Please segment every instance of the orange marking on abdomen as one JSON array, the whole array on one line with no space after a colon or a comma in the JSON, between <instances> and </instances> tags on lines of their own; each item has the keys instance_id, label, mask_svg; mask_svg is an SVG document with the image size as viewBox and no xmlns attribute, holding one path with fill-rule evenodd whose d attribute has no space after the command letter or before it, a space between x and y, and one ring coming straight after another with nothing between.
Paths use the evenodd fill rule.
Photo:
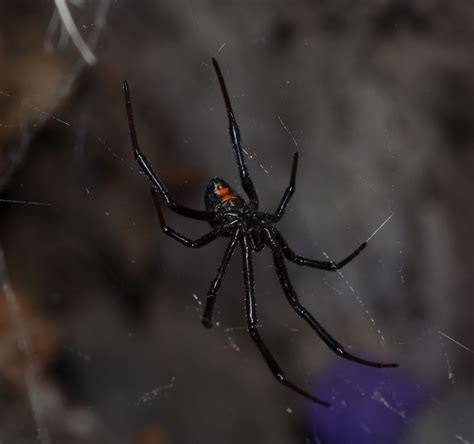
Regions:
<instances>
[{"instance_id":1,"label":"orange marking on abdomen","mask_svg":"<svg viewBox=\"0 0 474 444\"><path fill-rule=\"evenodd\" d=\"M224 196L228 194L229 194L230 190L230 189L226 187L227 188L222 188L215 191L216 194L220 195L224 195Z\"/></svg>"},{"instance_id":2,"label":"orange marking on abdomen","mask_svg":"<svg viewBox=\"0 0 474 444\"><path fill-rule=\"evenodd\" d=\"M227 194L222 197L221 202L225 202L229 200L232 200L237 199L237 196L236 196L232 194Z\"/></svg>"}]
</instances>

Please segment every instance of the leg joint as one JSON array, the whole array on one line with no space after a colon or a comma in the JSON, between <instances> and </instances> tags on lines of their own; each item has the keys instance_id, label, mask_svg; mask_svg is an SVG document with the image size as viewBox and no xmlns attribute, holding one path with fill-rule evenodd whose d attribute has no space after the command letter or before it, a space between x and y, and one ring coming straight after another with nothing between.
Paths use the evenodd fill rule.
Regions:
<instances>
[{"instance_id":1,"label":"leg joint","mask_svg":"<svg viewBox=\"0 0 474 444\"><path fill-rule=\"evenodd\" d=\"M255 340L259 338L259 334L255 325L250 325L247 330L252 340Z\"/></svg>"}]
</instances>

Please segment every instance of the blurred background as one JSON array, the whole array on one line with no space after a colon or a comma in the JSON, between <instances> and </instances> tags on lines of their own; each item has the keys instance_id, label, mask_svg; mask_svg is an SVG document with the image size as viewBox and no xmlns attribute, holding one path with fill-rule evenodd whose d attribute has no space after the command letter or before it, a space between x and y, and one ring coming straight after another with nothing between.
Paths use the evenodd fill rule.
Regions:
<instances>
[{"instance_id":1,"label":"blurred background","mask_svg":"<svg viewBox=\"0 0 474 444\"><path fill-rule=\"evenodd\" d=\"M139 444L197 443L474 443L473 235L474 99L474 4L469 0L298 1L224 2L208 0L26 1L0 2L0 411L1 443L116 443ZM288 182L293 151L300 151L297 191L279 228L297 253L319 259L344 257L388 221L371 239L366 250L338 274L289 265L290 275L302 301L330 332L354 354L386 362L398 362L401 368L380 370L340 361L287 305L267 250L255 257L256 291L262 336L290 379L333 405L329 410L315 405L277 384L246 332L240 253L236 254L219 292L213 330L203 329L200 319L205 296L225 250L223 238L200 250L187 249L160 232L147 184L132 158L121 81L130 81L140 145L178 202L201 209L208 178L218 175L241 189L227 132L227 118L211 60L214 55L222 66L248 155L247 162L265 210L274 210ZM210 230L206 223L188 220L166 211L168 223L193 239Z\"/></svg>"}]
</instances>

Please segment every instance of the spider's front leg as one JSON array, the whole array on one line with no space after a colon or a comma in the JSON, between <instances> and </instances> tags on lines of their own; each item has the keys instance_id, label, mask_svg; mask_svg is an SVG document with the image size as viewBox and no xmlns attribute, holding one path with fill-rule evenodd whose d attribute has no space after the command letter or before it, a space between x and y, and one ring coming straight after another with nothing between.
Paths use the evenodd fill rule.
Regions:
<instances>
[{"instance_id":1,"label":"spider's front leg","mask_svg":"<svg viewBox=\"0 0 474 444\"><path fill-rule=\"evenodd\" d=\"M213 281L207 294L206 303L202 319L203 326L207 328L212 328L212 319L215 300L223 278L238 243L240 235L240 231L238 228L233 235L231 240L228 244L222 261L220 266L219 266L217 274Z\"/></svg>"},{"instance_id":2,"label":"spider's front leg","mask_svg":"<svg viewBox=\"0 0 474 444\"><path fill-rule=\"evenodd\" d=\"M161 230L167 235L173 239L181 243L187 247L192 248L199 248L209 243L217 238L218 232L214 230L195 240L190 239L182 235L166 224L164 216L160 206L158 194L156 190L152 189L151 192L153 200L157 214L160 224Z\"/></svg>"},{"instance_id":3,"label":"spider's front leg","mask_svg":"<svg viewBox=\"0 0 474 444\"><path fill-rule=\"evenodd\" d=\"M385 368L398 367L397 363L382 363L369 361L351 354L344 350L343 346L332 337L312 315L300 302L290 280L281 250L277 240L273 237L270 230L264 229L267 236L267 244L272 250L276 270L280 283L289 303L299 317L304 319L330 349L337 355L348 360L367 366L379 368Z\"/></svg>"},{"instance_id":4,"label":"spider's front leg","mask_svg":"<svg viewBox=\"0 0 474 444\"><path fill-rule=\"evenodd\" d=\"M244 282L245 288L246 316L249 335L258 348L265 360L268 366L278 382L284 385L290 389L318 404L328 407L330 404L305 391L288 380L280 367L261 338L257 328L258 321L254 291L254 277L253 272L251 251L248 237L245 234L240 241L241 244L243 267Z\"/></svg>"},{"instance_id":5,"label":"spider's front leg","mask_svg":"<svg viewBox=\"0 0 474 444\"><path fill-rule=\"evenodd\" d=\"M254 209L258 209L259 203L258 197L253 182L250 177L244 158L241 142L240 132L231 103L225 82L221 71L216 59L212 57L212 62L218 78L227 111L229 123L229 133L232 145L237 162L242 185L250 200L250 206Z\"/></svg>"},{"instance_id":6,"label":"spider's front leg","mask_svg":"<svg viewBox=\"0 0 474 444\"><path fill-rule=\"evenodd\" d=\"M165 205L178 214L190 218L198 220L208 220L210 216L206 211L197 210L186 207L178 203L172 199L166 187L157 174L153 170L152 166L147 159L142 153L139 147L134 120L131 99L128 82L124 80L123 85L130 133L135 159L142 172L151 182L154 188L159 194Z\"/></svg>"}]
</instances>

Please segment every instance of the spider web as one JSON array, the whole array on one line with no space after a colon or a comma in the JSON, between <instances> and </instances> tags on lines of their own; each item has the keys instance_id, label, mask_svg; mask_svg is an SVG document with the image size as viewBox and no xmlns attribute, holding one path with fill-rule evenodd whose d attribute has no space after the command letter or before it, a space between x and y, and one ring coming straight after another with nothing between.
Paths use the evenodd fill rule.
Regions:
<instances>
[{"instance_id":1,"label":"spider web","mask_svg":"<svg viewBox=\"0 0 474 444\"><path fill-rule=\"evenodd\" d=\"M396 2L347 7L298 3L291 12L282 1L250 8L232 1L223 9L209 2L56 1L39 3L28 13L7 5L0 7L5 22L0 40L2 66L6 67L0 78L1 191L0 280L4 302L0 309L0 386L5 394L0 425L0 442L82 443L253 442L399 442L403 443L474 442L472 394L473 349L470 302L472 175L470 170L472 75L469 19L474 12L469 4L453 6L449 12L436 5L396 7ZM160 233L145 178L139 174L130 150L121 86L125 78L131 86L141 147L178 201L202 209L202 192L209 177L222 176L240 190L219 89L209 60L216 55L223 69L244 142L247 163L265 211L274 210L289 179L293 150L300 151L297 191L279 228L296 253L322 260L338 260L366 239L369 246L337 274L288 265L290 277L303 303L349 352L376 360L400 363L400 369L367 369L339 361L286 305L269 253L254 255L260 333L291 380L332 404L331 410L314 406L277 384L246 333L239 253L233 259L217 299L214 328L207 332L200 323L207 290L227 245L222 238L203 250L186 250ZM191 238L204 234L210 227L166 214L171 225ZM8 33L21 23L23 35Z\"/></svg>"}]
</instances>

